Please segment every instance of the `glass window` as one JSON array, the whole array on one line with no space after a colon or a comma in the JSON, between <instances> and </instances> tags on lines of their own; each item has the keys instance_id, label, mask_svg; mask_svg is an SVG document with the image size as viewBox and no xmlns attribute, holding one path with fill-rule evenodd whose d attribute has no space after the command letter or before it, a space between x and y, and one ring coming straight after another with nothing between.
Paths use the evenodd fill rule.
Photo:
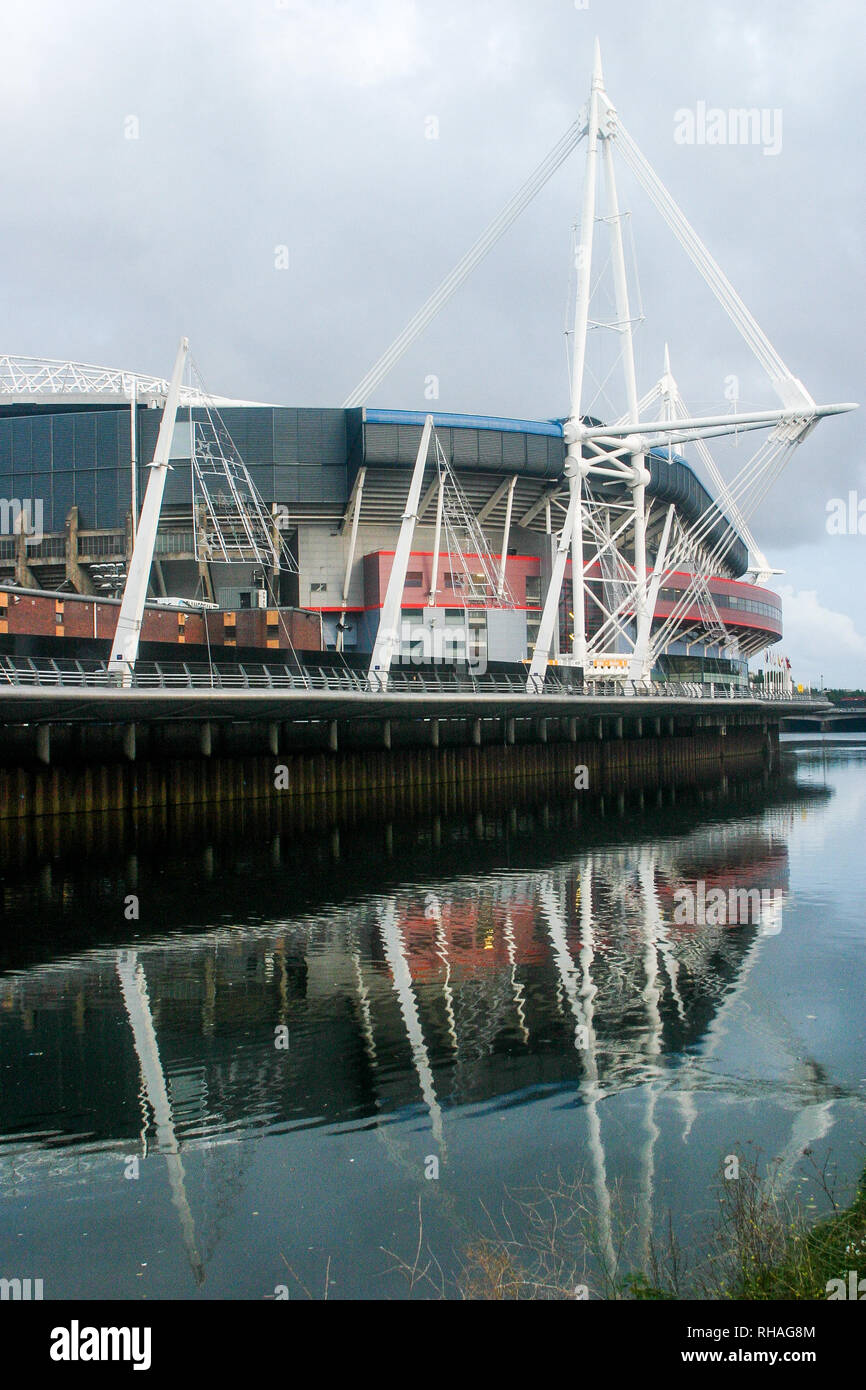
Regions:
<instances>
[{"instance_id":1,"label":"glass window","mask_svg":"<svg viewBox=\"0 0 866 1390\"><path fill-rule=\"evenodd\" d=\"M46 473L31 476L31 491L27 499L21 498L22 503L29 502L28 517L32 529L40 529L44 532L62 529L63 517L55 526L52 514L52 498L51 475Z\"/></svg>"},{"instance_id":2,"label":"glass window","mask_svg":"<svg viewBox=\"0 0 866 1390\"><path fill-rule=\"evenodd\" d=\"M77 470L73 476L74 482L74 498L79 510L79 526L84 529L95 529L97 525L96 516L96 470Z\"/></svg>"},{"instance_id":3,"label":"glass window","mask_svg":"<svg viewBox=\"0 0 866 1390\"><path fill-rule=\"evenodd\" d=\"M105 412L96 416L96 467L117 469L120 463L119 452L119 424L118 415L113 412ZM128 469L129 461L129 414L124 410L123 414L125 455L122 462Z\"/></svg>"},{"instance_id":4,"label":"glass window","mask_svg":"<svg viewBox=\"0 0 866 1390\"><path fill-rule=\"evenodd\" d=\"M76 468L93 469L96 465L96 423L95 418L91 413L73 416L74 451L75 463Z\"/></svg>"},{"instance_id":5,"label":"glass window","mask_svg":"<svg viewBox=\"0 0 866 1390\"><path fill-rule=\"evenodd\" d=\"M178 418L175 423L170 449L170 458L178 460L189 460L192 456L193 425L189 419L182 419Z\"/></svg>"},{"instance_id":6,"label":"glass window","mask_svg":"<svg viewBox=\"0 0 866 1390\"><path fill-rule=\"evenodd\" d=\"M122 518L119 514L118 507L118 488L117 484L118 476L116 471L100 470L97 474L97 527L102 528L114 527L122 525Z\"/></svg>"},{"instance_id":7,"label":"glass window","mask_svg":"<svg viewBox=\"0 0 866 1390\"><path fill-rule=\"evenodd\" d=\"M74 502L74 476L71 472L54 473L52 481L53 501L52 517L50 529L57 531L63 528L67 516Z\"/></svg>"},{"instance_id":8,"label":"glass window","mask_svg":"<svg viewBox=\"0 0 866 1390\"><path fill-rule=\"evenodd\" d=\"M17 418L13 420L12 439L13 465L16 472L20 473L29 471L32 466L31 433L31 421L27 418Z\"/></svg>"},{"instance_id":9,"label":"glass window","mask_svg":"<svg viewBox=\"0 0 866 1390\"><path fill-rule=\"evenodd\" d=\"M74 466L74 423L71 415L53 417L51 435L51 465L53 473L71 471Z\"/></svg>"},{"instance_id":10,"label":"glass window","mask_svg":"<svg viewBox=\"0 0 866 1390\"><path fill-rule=\"evenodd\" d=\"M8 475L12 469L12 434L11 430L12 422L4 419L0 424L0 475Z\"/></svg>"}]
</instances>

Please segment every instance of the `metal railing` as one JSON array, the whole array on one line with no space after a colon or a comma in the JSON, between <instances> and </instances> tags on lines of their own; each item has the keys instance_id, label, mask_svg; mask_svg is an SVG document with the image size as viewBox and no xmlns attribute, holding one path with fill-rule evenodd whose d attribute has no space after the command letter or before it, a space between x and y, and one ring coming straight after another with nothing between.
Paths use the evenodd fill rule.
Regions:
<instances>
[{"instance_id":1,"label":"metal railing","mask_svg":"<svg viewBox=\"0 0 866 1390\"><path fill-rule=\"evenodd\" d=\"M167 530L157 532L155 547L155 554L162 555L195 554L195 536L193 531L171 531Z\"/></svg>"},{"instance_id":2,"label":"metal railing","mask_svg":"<svg viewBox=\"0 0 866 1390\"><path fill-rule=\"evenodd\" d=\"M382 694L382 685L362 671L316 667L296 668L245 663L230 667L214 667L193 663L157 663L140 661L128 685L134 690L270 690ZM790 695L713 683L665 682L598 682L583 684L567 681L557 672L550 672L544 685L531 692L539 696L593 696L617 701L626 698L684 698L696 700L733 700L747 698L790 704L814 702L811 695L794 693ZM122 678L108 671L105 663L53 658L16 658L0 655L0 686L26 687L121 688ZM466 674L392 671L387 684L387 693L423 696L433 694L526 695L526 677L515 673Z\"/></svg>"},{"instance_id":3,"label":"metal railing","mask_svg":"<svg viewBox=\"0 0 866 1390\"><path fill-rule=\"evenodd\" d=\"M64 536L48 536L36 543L28 545L26 549L26 558L30 561L37 561L45 559L65 559L66 544Z\"/></svg>"},{"instance_id":4,"label":"metal railing","mask_svg":"<svg viewBox=\"0 0 866 1390\"><path fill-rule=\"evenodd\" d=\"M79 560L84 560L91 557L102 558L115 558L126 559L127 553L127 539L125 533L84 532L79 531L77 552Z\"/></svg>"}]
</instances>

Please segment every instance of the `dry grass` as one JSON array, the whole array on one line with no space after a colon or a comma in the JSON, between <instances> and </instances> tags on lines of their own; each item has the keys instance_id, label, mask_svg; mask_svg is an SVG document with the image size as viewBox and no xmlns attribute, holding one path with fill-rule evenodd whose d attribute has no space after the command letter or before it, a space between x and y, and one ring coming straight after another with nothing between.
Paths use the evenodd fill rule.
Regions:
<instances>
[{"instance_id":1,"label":"dry grass","mask_svg":"<svg viewBox=\"0 0 866 1390\"><path fill-rule=\"evenodd\" d=\"M600 1210L593 1190L582 1174L570 1179L562 1174L520 1192L508 1192L496 1216L483 1207L486 1229L470 1240L456 1258L456 1273L448 1277L426 1240L419 1198L417 1247L410 1262L389 1251L395 1269L406 1277L410 1296L486 1301L593 1299L632 1300L825 1299L827 1281L866 1263L866 1175L853 1205L842 1212L837 1208L826 1166L812 1174L831 1214L814 1226L780 1186L777 1169L763 1172L759 1157L741 1158L738 1179L719 1177L716 1216L706 1248L688 1258L676 1234L670 1214L662 1236L644 1232L636 1203L625 1202L620 1189L614 1189Z\"/></svg>"}]
</instances>

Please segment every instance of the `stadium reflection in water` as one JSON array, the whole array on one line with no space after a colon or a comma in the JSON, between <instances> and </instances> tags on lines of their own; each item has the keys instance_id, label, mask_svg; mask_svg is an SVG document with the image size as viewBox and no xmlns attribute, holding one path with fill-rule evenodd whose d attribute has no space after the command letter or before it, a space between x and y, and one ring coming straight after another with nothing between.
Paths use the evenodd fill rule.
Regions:
<instances>
[{"instance_id":1,"label":"stadium reflection in water","mask_svg":"<svg viewBox=\"0 0 866 1390\"><path fill-rule=\"evenodd\" d=\"M697 1232L711 1201L711 1179L725 1153L754 1141L792 1177L804 1148L836 1142L845 1176L856 1171L853 1136L863 1108L856 1061L833 1019L862 942L818 907L832 889L813 846L836 802L863 810L863 748L849 743L812 760L806 752L786 757L782 770L709 789L603 804L581 792L564 801L503 807L481 793L470 814L394 824L362 807L323 807L320 828L302 836L279 807L234 803L230 825L217 807L136 826L103 818L61 835L46 823L4 860L0 1019L0 1273L44 1278L46 1296L273 1297L276 1288L321 1290L322 1270L330 1268L330 1297L401 1294L382 1249L411 1248L422 1198L426 1233L446 1265L510 1188L560 1170L583 1173L611 1258L616 1237L610 1194L620 1184L633 1194L643 1249L670 1209ZM773 906L743 925L676 924L675 890L698 885L769 893ZM812 974L810 1004L789 1009L794 956ZM825 924L823 976L809 964L810 920ZM791 899L790 841L800 835L800 881ZM794 920L800 893L810 900L813 919Z\"/></svg>"}]
</instances>

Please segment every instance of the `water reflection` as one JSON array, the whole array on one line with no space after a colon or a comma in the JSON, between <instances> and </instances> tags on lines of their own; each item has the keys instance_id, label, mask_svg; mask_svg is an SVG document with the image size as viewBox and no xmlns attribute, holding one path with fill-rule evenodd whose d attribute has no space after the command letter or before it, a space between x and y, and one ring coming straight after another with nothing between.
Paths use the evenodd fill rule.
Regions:
<instances>
[{"instance_id":1,"label":"water reflection","mask_svg":"<svg viewBox=\"0 0 866 1390\"><path fill-rule=\"evenodd\" d=\"M241 1192L257 1141L278 1135L289 1148L299 1133L370 1124L383 1131L409 1116L426 1134L425 1151L446 1164L457 1118L492 1106L529 1111L538 1096L557 1094L583 1114L586 1159L605 1245L613 1257L606 1100L630 1090L640 1095L631 1133L643 1247L653 1232L660 1098L670 1092L681 1138L689 1138L701 1090L714 1087L711 1060L731 1028L745 1026L739 1004L766 942L783 929L790 878L788 842L794 820L826 803L833 791L815 782L800 786L789 773L729 784L711 793L635 795L614 805L586 797L502 807L488 801L466 816L361 826L334 819L311 836L292 834L273 807L235 807L234 825L220 824L211 812L184 816L183 835L167 822L90 825L86 860L74 843L31 843L2 875L3 949L0 982L0 1196L38 1194L53 1154L162 1156L188 1266L197 1287ZM774 893L782 908L742 926L676 924L673 907L677 888L697 884ZM798 1108L783 1163L830 1131L836 1090L816 1060L797 1051ZM210 1164L200 1209L183 1161L195 1153ZM127 922L123 908L131 892L140 898L140 920Z\"/></svg>"},{"instance_id":2,"label":"water reflection","mask_svg":"<svg viewBox=\"0 0 866 1390\"><path fill-rule=\"evenodd\" d=\"M152 1120L157 1150L165 1155L173 1203L177 1210L188 1260L197 1285L203 1284L205 1275L204 1265L196 1243L195 1224L186 1189L185 1172L175 1128L173 1111L154 1026L144 968L134 950L117 953L117 975L140 1069L142 1087L140 1095L147 1105L143 1109L142 1150L147 1152L148 1109Z\"/></svg>"}]
</instances>

